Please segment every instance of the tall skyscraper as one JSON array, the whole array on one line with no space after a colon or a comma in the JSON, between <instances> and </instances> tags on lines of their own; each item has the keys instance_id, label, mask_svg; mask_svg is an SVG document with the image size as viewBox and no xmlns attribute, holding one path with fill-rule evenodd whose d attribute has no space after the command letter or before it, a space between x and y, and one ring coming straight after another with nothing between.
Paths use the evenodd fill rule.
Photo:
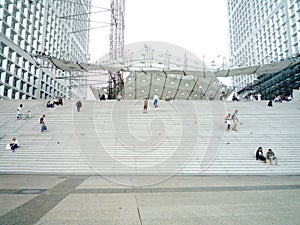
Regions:
<instances>
[{"instance_id":1,"label":"tall skyscraper","mask_svg":"<svg viewBox=\"0 0 300 225\"><path fill-rule=\"evenodd\" d=\"M249 1L241 0L227 0L227 7L229 23L230 57L231 55L230 64L232 66L250 66L266 64L283 60L296 56L300 53L300 0L254 0ZM257 77L254 75L246 75L242 76L234 77L233 83L237 91L241 89L253 81Z\"/></svg>"},{"instance_id":2,"label":"tall skyscraper","mask_svg":"<svg viewBox=\"0 0 300 225\"><path fill-rule=\"evenodd\" d=\"M57 69L50 63L44 60L38 59L34 56L38 55L50 58L55 57L62 59L83 62L88 61L89 47L89 20L90 16L91 0L70 0L66 1L62 0L0 0L0 71L1 75L0 82L0 97L7 97L13 99L34 99L56 97L83 98L86 93L85 89L86 79L82 78L78 78L77 74L66 73Z\"/></svg>"}]
</instances>

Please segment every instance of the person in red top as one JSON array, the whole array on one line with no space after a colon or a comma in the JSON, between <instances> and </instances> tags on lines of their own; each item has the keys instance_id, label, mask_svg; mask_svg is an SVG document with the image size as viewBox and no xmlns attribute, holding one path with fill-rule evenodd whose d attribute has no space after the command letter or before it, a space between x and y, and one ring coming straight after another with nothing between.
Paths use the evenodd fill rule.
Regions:
<instances>
[{"instance_id":1,"label":"person in red top","mask_svg":"<svg viewBox=\"0 0 300 225\"><path fill-rule=\"evenodd\" d=\"M148 100L149 99L145 98L144 102L144 106L143 110L144 108L144 113L147 113L148 104Z\"/></svg>"}]
</instances>

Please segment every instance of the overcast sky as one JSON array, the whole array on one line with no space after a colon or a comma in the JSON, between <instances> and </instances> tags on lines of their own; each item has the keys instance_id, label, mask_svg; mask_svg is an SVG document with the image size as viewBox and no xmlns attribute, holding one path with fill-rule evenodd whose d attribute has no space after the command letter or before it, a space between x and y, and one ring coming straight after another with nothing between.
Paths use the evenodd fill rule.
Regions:
<instances>
[{"instance_id":1,"label":"overcast sky","mask_svg":"<svg viewBox=\"0 0 300 225\"><path fill-rule=\"evenodd\" d=\"M226 0L214 0L212 1L204 0L131 0L126 0L125 5L125 44L129 44L134 42L147 41L161 41L175 44L187 49L202 59L203 55L205 55L206 60L209 61L220 56L219 58L227 57L228 51L228 30L227 23ZM109 39L110 27L105 27L91 30L91 60L96 60L106 53L109 48ZM92 20L99 22L110 22L110 12L104 12L100 13L92 13ZM92 6L99 6L109 8L110 0L93 0ZM92 27L98 27L104 25L99 23L92 23ZM94 7L93 11L100 11Z\"/></svg>"}]
</instances>

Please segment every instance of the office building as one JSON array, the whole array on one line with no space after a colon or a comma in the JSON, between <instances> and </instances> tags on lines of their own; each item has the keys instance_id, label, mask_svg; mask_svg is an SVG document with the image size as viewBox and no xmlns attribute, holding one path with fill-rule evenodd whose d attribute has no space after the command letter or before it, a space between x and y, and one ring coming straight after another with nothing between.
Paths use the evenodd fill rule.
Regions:
<instances>
[{"instance_id":1,"label":"office building","mask_svg":"<svg viewBox=\"0 0 300 225\"><path fill-rule=\"evenodd\" d=\"M90 4L91 0L74 1L50 0L0 0L0 71L1 75L0 84L0 97L15 99L42 99L56 97L81 98L85 96L86 83L86 79L72 79L77 74L65 73L57 69L49 63L35 56L54 57L69 60L82 62L86 62L88 58L89 44L89 31Z\"/></svg>"},{"instance_id":2,"label":"office building","mask_svg":"<svg viewBox=\"0 0 300 225\"><path fill-rule=\"evenodd\" d=\"M227 7L229 23L230 61L230 66L252 66L273 63L288 59L299 55L300 51L300 0L253 0L249 1L239 0L227 0ZM256 79L256 75L249 75L237 76L232 80L237 92L247 85L252 83Z\"/></svg>"}]
</instances>

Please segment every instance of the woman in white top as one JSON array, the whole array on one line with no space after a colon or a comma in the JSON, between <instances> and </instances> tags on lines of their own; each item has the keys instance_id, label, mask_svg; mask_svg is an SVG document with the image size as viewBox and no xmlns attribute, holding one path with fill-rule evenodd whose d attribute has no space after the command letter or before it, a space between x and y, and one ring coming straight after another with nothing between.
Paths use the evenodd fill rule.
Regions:
<instances>
[{"instance_id":1,"label":"woman in white top","mask_svg":"<svg viewBox=\"0 0 300 225\"><path fill-rule=\"evenodd\" d=\"M238 119L238 115L237 117L238 111L239 110L235 110L235 111L232 116L233 123L234 125L233 124L233 129L231 130L237 131Z\"/></svg>"},{"instance_id":2,"label":"woman in white top","mask_svg":"<svg viewBox=\"0 0 300 225\"><path fill-rule=\"evenodd\" d=\"M10 143L10 147L13 152L15 151L15 149L19 147L19 144L16 138L17 137L13 137Z\"/></svg>"},{"instance_id":3,"label":"woman in white top","mask_svg":"<svg viewBox=\"0 0 300 225\"><path fill-rule=\"evenodd\" d=\"M229 112L228 114L225 118L225 121L227 125L227 131L231 130L230 129L231 123L232 118L231 120L231 115Z\"/></svg>"},{"instance_id":4,"label":"woman in white top","mask_svg":"<svg viewBox=\"0 0 300 225\"><path fill-rule=\"evenodd\" d=\"M21 119L22 117L22 112L23 106L21 103L17 108L17 119Z\"/></svg>"}]
</instances>

